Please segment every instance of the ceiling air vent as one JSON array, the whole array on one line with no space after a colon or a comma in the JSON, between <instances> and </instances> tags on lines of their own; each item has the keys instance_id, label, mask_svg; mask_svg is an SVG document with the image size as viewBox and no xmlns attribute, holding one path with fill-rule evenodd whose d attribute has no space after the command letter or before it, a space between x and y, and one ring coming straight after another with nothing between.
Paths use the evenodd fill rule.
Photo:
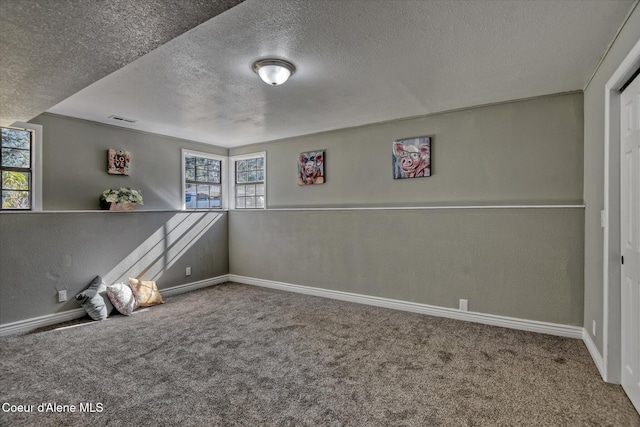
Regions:
<instances>
[{"instance_id":1,"label":"ceiling air vent","mask_svg":"<svg viewBox=\"0 0 640 427\"><path fill-rule=\"evenodd\" d=\"M121 121L129 123L135 123L138 121L136 120L127 118L115 115L112 115L107 118L111 119Z\"/></svg>"}]
</instances>

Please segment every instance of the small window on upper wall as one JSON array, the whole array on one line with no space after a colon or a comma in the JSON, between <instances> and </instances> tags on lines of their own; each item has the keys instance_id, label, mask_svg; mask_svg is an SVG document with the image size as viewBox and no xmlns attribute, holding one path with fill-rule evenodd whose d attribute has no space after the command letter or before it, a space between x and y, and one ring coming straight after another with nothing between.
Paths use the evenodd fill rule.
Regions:
<instances>
[{"instance_id":1,"label":"small window on upper wall","mask_svg":"<svg viewBox=\"0 0 640 427\"><path fill-rule=\"evenodd\" d=\"M34 131L27 129L1 128L1 161L0 165L1 177L1 210L33 210L33 169Z\"/></svg>"},{"instance_id":2,"label":"small window on upper wall","mask_svg":"<svg viewBox=\"0 0 640 427\"><path fill-rule=\"evenodd\" d=\"M226 209L226 191L224 188L224 175L227 161L226 157L212 154L187 150L182 150L183 156L183 209Z\"/></svg>"},{"instance_id":3,"label":"small window on upper wall","mask_svg":"<svg viewBox=\"0 0 640 427\"><path fill-rule=\"evenodd\" d=\"M233 174L231 178L232 185L233 205L236 209L262 209L266 208L266 152L264 152L231 157Z\"/></svg>"}]
</instances>

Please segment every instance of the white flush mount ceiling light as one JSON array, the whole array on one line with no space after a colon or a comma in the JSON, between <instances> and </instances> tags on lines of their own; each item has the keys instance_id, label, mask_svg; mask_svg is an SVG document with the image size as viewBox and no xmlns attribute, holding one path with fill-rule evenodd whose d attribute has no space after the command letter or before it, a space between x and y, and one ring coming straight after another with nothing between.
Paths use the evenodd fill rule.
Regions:
<instances>
[{"instance_id":1,"label":"white flush mount ceiling light","mask_svg":"<svg viewBox=\"0 0 640 427\"><path fill-rule=\"evenodd\" d=\"M287 61L279 59L273 59L269 58L259 60L253 63L252 68L266 84L273 86L277 86L287 81L291 75L295 73L296 69L294 65Z\"/></svg>"}]
</instances>

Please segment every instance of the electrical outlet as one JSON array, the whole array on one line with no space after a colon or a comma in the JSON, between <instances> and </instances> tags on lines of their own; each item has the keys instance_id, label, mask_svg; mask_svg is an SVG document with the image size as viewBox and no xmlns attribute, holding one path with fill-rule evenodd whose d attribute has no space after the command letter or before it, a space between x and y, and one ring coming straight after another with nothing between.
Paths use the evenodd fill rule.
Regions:
<instances>
[{"instance_id":1,"label":"electrical outlet","mask_svg":"<svg viewBox=\"0 0 640 427\"><path fill-rule=\"evenodd\" d=\"M191 274L191 267L186 267L185 274L186 276L190 276Z\"/></svg>"},{"instance_id":2,"label":"electrical outlet","mask_svg":"<svg viewBox=\"0 0 640 427\"><path fill-rule=\"evenodd\" d=\"M606 219L605 210L601 210L600 215L600 219L601 227L604 228L606 224Z\"/></svg>"},{"instance_id":3,"label":"electrical outlet","mask_svg":"<svg viewBox=\"0 0 640 427\"><path fill-rule=\"evenodd\" d=\"M596 322L594 319L592 322L592 334L595 338L596 334Z\"/></svg>"},{"instance_id":4,"label":"electrical outlet","mask_svg":"<svg viewBox=\"0 0 640 427\"><path fill-rule=\"evenodd\" d=\"M459 310L462 311L468 311L468 300L466 299L460 299L459 302Z\"/></svg>"},{"instance_id":5,"label":"electrical outlet","mask_svg":"<svg viewBox=\"0 0 640 427\"><path fill-rule=\"evenodd\" d=\"M65 302L67 299L67 291L65 290L59 290L58 293L58 302Z\"/></svg>"}]
</instances>

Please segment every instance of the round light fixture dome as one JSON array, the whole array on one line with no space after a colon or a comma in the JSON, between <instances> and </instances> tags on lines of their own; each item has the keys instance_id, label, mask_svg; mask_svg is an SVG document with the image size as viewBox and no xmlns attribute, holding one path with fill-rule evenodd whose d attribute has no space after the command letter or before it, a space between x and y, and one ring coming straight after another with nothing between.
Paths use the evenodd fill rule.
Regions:
<instances>
[{"instance_id":1,"label":"round light fixture dome","mask_svg":"<svg viewBox=\"0 0 640 427\"><path fill-rule=\"evenodd\" d=\"M253 63L252 68L266 84L273 86L279 85L287 81L289 77L295 73L296 69L294 65L284 60L278 59L272 59L262 59Z\"/></svg>"}]
</instances>

